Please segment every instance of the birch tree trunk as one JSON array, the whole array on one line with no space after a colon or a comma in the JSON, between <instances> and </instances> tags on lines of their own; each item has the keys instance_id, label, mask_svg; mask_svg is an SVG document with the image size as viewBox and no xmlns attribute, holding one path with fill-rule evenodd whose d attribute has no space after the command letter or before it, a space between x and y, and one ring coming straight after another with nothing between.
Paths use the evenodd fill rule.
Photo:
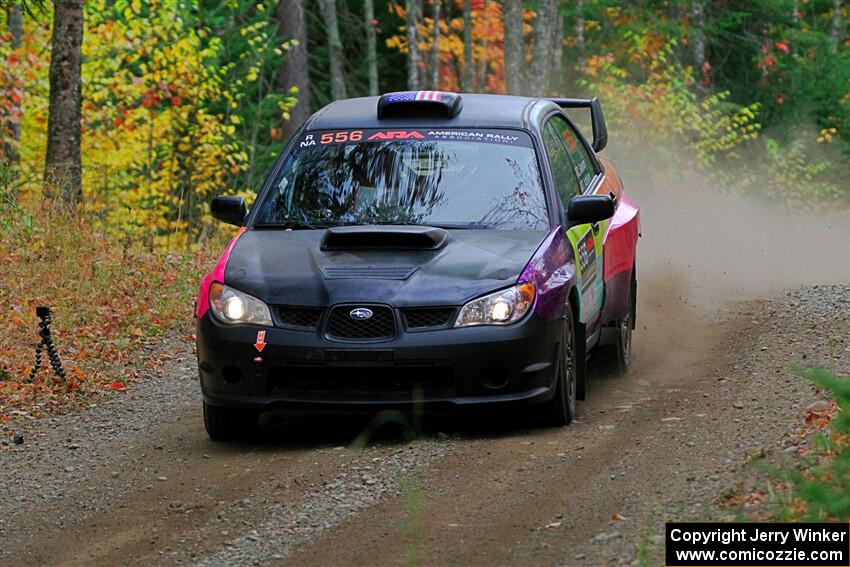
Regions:
<instances>
[{"instance_id":1,"label":"birch tree trunk","mask_svg":"<svg viewBox=\"0 0 850 567\"><path fill-rule=\"evenodd\" d=\"M21 47L23 33L22 10L19 1L12 1L7 8L7 12L8 30L11 36L13 50ZM18 119L9 120L7 128L11 135L12 143L6 144L1 148L0 159L8 160L8 163L18 163L19 157L17 146L20 141L20 123ZM21 116L20 104L18 103L15 108L10 110L13 116Z\"/></svg>"},{"instance_id":2,"label":"birch tree trunk","mask_svg":"<svg viewBox=\"0 0 850 567\"><path fill-rule=\"evenodd\" d=\"M9 4L7 10L7 17L9 32L11 35L12 43L12 47L16 49L21 47L23 32L22 8L19 0L12 0Z\"/></svg>"},{"instance_id":3,"label":"birch tree trunk","mask_svg":"<svg viewBox=\"0 0 850 567\"><path fill-rule=\"evenodd\" d=\"M378 74L376 44L376 36L374 12L373 0L364 0L364 10L366 23L367 43L367 62L368 74L369 94L373 96L378 95Z\"/></svg>"},{"instance_id":4,"label":"birch tree trunk","mask_svg":"<svg viewBox=\"0 0 850 567\"><path fill-rule=\"evenodd\" d=\"M54 188L58 188L63 201L70 206L78 203L82 198L80 145L81 139L81 48L83 37L83 0L55 0L49 76L49 92L48 133L44 177L45 185L45 196L53 196Z\"/></svg>"},{"instance_id":5,"label":"birch tree trunk","mask_svg":"<svg viewBox=\"0 0 850 567\"><path fill-rule=\"evenodd\" d=\"M405 0L408 51L407 63L408 87L409 90L420 90L419 74L420 56L418 42L419 42L417 25L420 19L420 0Z\"/></svg>"},{"instance_id":6,"label":"birch tree trunk","mask_svg":"<svg viewBox=\"0 0 850 567\"><path fill-rule=\"evenodd\" d=\"M463 20L464 24L463 33L464 56L463 73L461 83L463 91L470 92L475 89L473 84L472 86L473 68L472 19L471 0L464 0L463 7Z\"/></svg>"},{"instance_id":7,"label":"birch tree trunk","mask_svg":"<svg viewBox=\"0 0 850 567\"><path fill-rule=\"evenodd\" d=\"M557 0L539 0L538 12L535 24L535 37L531 67L530 80L526 82L526 94L544 96L548 94L550 77L549 65L551 49L556 26L556 19L558 15Z\"/></svg>"},{"instance_id":8,"label":"birch tree trunk","mask_svg":"<svg viewBox=\"0 0 850 567\"><path fill-rule=\"evenodd\" d=\"M586 55L585 26L584 9L584 0L576 0L576 7L577 15L575 25L576 44L578 53L577 67L581 71L583 71L585 67Z\"/></svg>"},{"instance_id":9,"label":"birch tree trunk","mask_svg":"<svg viewBox=\"0 0 850 567\"><path fill-rule=\"evenodd\" d=\"M335 100L346 98L347 94L343 71L343 53L338 24L337 19L336 0L320 0L319 5L322 16L326 26L329 52L330 69L331 91L332 98Z\"/></svg>"},{"instance_id":10,"label":"birch tree trunk","mask_svg":"<svg viewBox=\"0 0 850 567\"><path fill-rule=\"evenodd\" d=\"M278 33L284 41L291 41L291 45L282 63L278 83L281 90L288 91L293 87L297 87L298 91L296 95L297 103L294 108L290 110L290 120L284 121L281 127L284 139L290 139L295 132L311 115L311 84L309 74L306 27L302 0L280 0L276 10L278 29Z\"/></svg>"},{"instance_id":11,"label":"birch tree trunk","mask_svg":"<svg viewBox=\"0 0 850 567\"><path fill-rule=\"evenodd\" d=\"M701 0L694 0L691 5L691 15L693 23L693 54L694 66L701 79L699 84L703 85L707 79L707 76L704 68L705 62L705 39L704 28L705 24L704 13L704 8Z\"/></svg>"},{"instance_id":12,"label":"birch tree trunk","mask_svg":"<svg viewBox=\"0 0 850 567\"><path fill-rule=\"evenodd\" d=\"M563 45L564 23L562 15L558 13L556 19L551 50L550 76L555 80L550 79L549 86L562 87L564 82L562 74L563 72Z\"/></svg>"},{"instance_id":13,"label":"birch tree trunk","mask_svg":"<svg viewBox=\"0 0 850 567\"><path fill-rule=\"evenodd\" d=\"M832 45L832 53L837 53L840 42L841 30L841 0L834 0L832 15L831 37Z\"/></svg>"},{"instance_id":14,"label":"birch tree trunk","mask_svg":"<svg viewBox=\"0 0 850 567\"><path fill-rule=\"evenodd\" d=\"M705 66L705 8L702 3L702 0L694 0L691 4L691 20L693 24L693 52L694 68L700 79L697 83L697 87L704 90L709 83L708 72Z\"/></svg>"},{"instance_id":15,"label":"birch tree trunk","mask_svg":"<svg viewBox=\"0 0 850 567\"><path fill-rule=\"evenodd\" d=\"M440 63L439 54L440 23L441 11L441 0L434 0L433 11L434 28L433 33L431 57L431 90L439 90L439 67Z\"/></svg>"},{"instance_id":16,"label":"birch tree trunk","mask_svg":"<svg viewBox=\"0 0 850 567\"><path fill-rule=\"evenodd\" d=\"M524 58L523 19L523 0L504 0L503 8L504 14L504 52L506 93L514 95L521 94L525 71Z\"/></svg>"}]
</instances>

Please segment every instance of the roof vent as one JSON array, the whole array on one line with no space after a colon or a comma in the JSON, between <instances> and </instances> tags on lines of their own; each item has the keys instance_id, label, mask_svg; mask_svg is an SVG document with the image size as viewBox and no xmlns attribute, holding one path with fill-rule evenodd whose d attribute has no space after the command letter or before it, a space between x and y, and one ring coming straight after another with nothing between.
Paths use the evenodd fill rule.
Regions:
<instances>
[{"instance_id":1,"label":"roof vent","mask_svg":"<svg viewBox=\"0 0 850 567\"><path fill-rule=\"evenodd\" d=\"M460 111L462 107L462 97L456 93L436 91L401 91L381 95L377 105L377 119L404 118L440 118L449 119L455 117Z\"/></svg>"}]
</instances>

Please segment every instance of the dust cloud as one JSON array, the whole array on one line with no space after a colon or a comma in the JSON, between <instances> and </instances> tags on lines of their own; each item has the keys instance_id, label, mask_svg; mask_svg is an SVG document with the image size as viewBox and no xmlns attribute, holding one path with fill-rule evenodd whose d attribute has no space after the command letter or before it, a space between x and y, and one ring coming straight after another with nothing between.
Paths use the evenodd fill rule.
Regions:
<instances>
[{"instance_id":1,"label":"dust cloud","mask_svg":"<svg viewBox=\"0 0 850 567\"><path fill-rule=\"evenodd\" d=\"M632 154L617 160L624 148L611 150L612 163L640 164L640 168L618 168L626 190L638 201L641 209L641 238L638 245L638 311L635 337L636 373L664 381L677 380L688 367L695 371L704 364L723 325L712 325L726 308L732 308L741 301L774 296L798 286L850 283L850 212L847 205L824 210L783 207L757 195L748 197L728 194L696 175L684 159L675 172L666 171L658 175L662 165L653 168L653 159ZM680 171L688 172L681 181L671 182Z\"/></svg>"},{"instance_id":2,"label":"dust cloud","mask_svg":"<svg viewBox=\"0 0 850 567\"><path fill-rule=\"evenodd\" d=\"M850 212L846 205L825 210L784 208L758 195L749 197L724 193L705 180L689 175L683 186L657 185L638 173L620 170L626 191L636 198L641 208L642 237L638 246L638 275L640 281L669 280L685 300L698 306L711 307L717 303L773 295L783 290L805 285L850 283Z\"/></svg>"}]
</instances>

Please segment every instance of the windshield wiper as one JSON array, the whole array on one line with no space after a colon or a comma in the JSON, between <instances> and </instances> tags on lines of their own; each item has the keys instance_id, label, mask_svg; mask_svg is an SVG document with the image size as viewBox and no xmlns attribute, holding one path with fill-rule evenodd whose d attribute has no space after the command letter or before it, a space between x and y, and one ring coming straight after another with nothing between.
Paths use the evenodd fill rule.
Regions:
<instances>
[{"instance_id":1,"label":"windshield wiper","mask_svg":"<svg viewBox=\"0 0 850 567\"><path fill-rule=\"evenodd\" d=\"M440 228L450 230L483 229L489 228L488 224L472 222L466 223L426 223L404 222L389 222L387 223L373 223L376 225L409 226L429 227Z\"/></svg>"},{"instance_id":2,"label":"windshield wiper","mask_svg":"<svg viewBox=\"0 0 850 567\"><path fill-rule=\"evenodd\" d=\"M487 224L483 223L477 223L471 222L469 223L447 223L429 224L426 226L432 226L438 228L454 230L478 230L491 228Z\"/></svg>"},{"instance_id":3,"label":"windshield wiper","mask_svg":"<svg viewBox=\"0 0 850 567\"><path fill-rule=\"evenodd\" d=\"M253 225L252 227L258 229L275 229L284 230L288 229L295 230L315 230L327 228L333 225L325 224L313 224L300 221L286 221L281 223L258 223Z\"/></svg>"}]
</instances>

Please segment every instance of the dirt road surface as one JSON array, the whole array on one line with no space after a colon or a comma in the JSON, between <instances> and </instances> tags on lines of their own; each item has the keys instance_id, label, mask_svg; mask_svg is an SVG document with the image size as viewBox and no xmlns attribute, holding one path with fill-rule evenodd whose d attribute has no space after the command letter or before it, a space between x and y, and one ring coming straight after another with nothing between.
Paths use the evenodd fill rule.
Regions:
<instances>
[{"instance_id":1,"label":"dirt road surface","mask_svg":"<svg viewBox=\"0 0 850 567\"><path fill-rule=\"evenodd\" d=\"M395 428L380 430L362 449L350 446L366 424L360 419L272 417L258 441L247 444L213 444L203 431L193 357L189 345L182 345L162 373L88 413L45 420L30 427L24 444L2 453L0 472L0 565L236 564L334 565L453 564L630 565L641 556L655 557L664 520L704 519L718 512L713 500L744 468L748 453L793 449L805 408L819 398L812 386L791 372L791 366L802 361L850 370L850 287L828 286L801 289L772 300L751 301L693 319L667 282L656 282L643 296L641 329L637 337L637 367L628 377L612 377L595 364L588 401L580 404L578 421L568 428L543 429L497 416L427 419L423 436L408 443Z\"/></svg>"},{"instance_id":2,"label":"dirt road surface","mask_svg":"<svg viewBox=\"0 0 850 567\"><path fill-rule=\"evenodd\" d=\"M203 431L196 364L190 345L175 338L151 349L148 356L163 358L163 370L88 412L21 424L25 442L0 453L0 565L509 565L658 565L664 521L708 519L725 513L717 505L718 494L740 482L752 455L795 452L805 410L824 396L791 370L796 365L821 365L846 375L850 372L850 300L847 215L830 222L791 213L774 215L736 200L701 203L669 194L653 202L649 194L642 197L644 234L639 250L639 307L634 370L627 377L613 377L593 359L588 400L578 404L579 419L568 428L544 429L516 416L468 415L448 419L426 416L420 436L410 443L397 428L385 427L367 436L368 418L268 416L262 434L251 444L214 444ZM717 231L718 221L733 230Z\"/></svg>"}]
</instances>

